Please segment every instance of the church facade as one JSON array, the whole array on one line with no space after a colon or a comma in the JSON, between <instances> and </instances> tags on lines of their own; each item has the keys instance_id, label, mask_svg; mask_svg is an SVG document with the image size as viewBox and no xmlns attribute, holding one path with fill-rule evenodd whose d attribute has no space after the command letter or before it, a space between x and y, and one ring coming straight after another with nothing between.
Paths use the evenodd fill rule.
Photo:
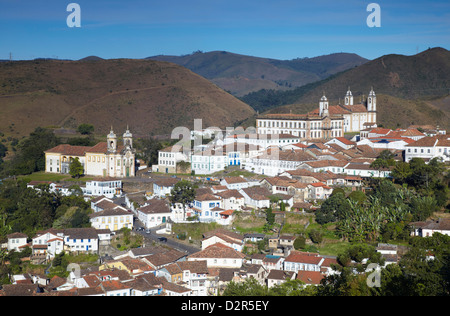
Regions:
<instances>
[{"instance_id":1,"label":"church facade","mask_svg":"<svg viewBox=\"0 0 450 316\"><path fill-rule=\"evenodd\" d=\"M364 103L354 104L352 93L349 88L345 97L345 101L343 105L338 105L330 106L328 100L324 94L319 103L319 108L306 114L270 114L259 116L256 120L257 134L289 134L300 137L305 140L322 139L330 139L336 137L341 137L348 132L358 132L368 127L376 127L376 96L374 90L371 90L367 99Z\"/></svg>"},{"instance_id":2,"label":"church facade","mask_svg":"<svg viewBox=\"0 0 450 316\"><path fill-rule=\"evenodd\" d=\"M118 138L111 128L110 132L107 136L107 141L99 143L93 147L83 146L73 146L65 144L57 146L46 151L45 150L46 172L55 173L68 174L70 169L70 164L74 159L78 158L84 169L84 174L91 176L120 178L131 177L135 177L135 150L133 147L133 137L128 128L122 138L123 144L118 144Z\"/></svg>"}]
</instances>

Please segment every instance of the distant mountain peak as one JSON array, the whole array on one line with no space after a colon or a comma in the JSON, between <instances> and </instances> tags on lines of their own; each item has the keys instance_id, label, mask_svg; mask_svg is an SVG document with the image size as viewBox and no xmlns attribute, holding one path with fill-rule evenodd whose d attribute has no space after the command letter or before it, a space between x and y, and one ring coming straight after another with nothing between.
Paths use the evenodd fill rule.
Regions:
<instances>
[{"instance_id":1,"label":"distant mountain peak","mask_svg":"<svg viewBox=\"0 0 450 316\"><path fill-rule=\"evenodd\" d=\"M96 56L88 56L79 60L80 61L97 61L104 60L103 58Z\"/></svg>"},{"instance_id":2,"label":"distant mountain peak","mask_svg":"<svg viewBox=\"0 0 450 316\"><path fill-rule=\"evenodd\" d=\"M224 51L199 52L190 55L176 56L170 56L164 55L149 57L147 59L170 62L183 66L208 79L220 87L236 96L243 96L249 93L265 89L285 91L324 79L339 72L364 64L368 60L352 53L336 53L310 58L299 58L291 60L282 60L245 55Z\"/></svg>"}]
</instances>

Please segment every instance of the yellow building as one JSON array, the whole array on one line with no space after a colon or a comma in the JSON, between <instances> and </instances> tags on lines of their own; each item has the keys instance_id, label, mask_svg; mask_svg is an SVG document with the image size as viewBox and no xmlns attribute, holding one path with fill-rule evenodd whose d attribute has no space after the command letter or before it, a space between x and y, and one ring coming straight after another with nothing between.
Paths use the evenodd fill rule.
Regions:
<instances>
[{"instance_id":1,"label":"yellow building","mask_svg":"<svg viewBox=\"0 0 450 316\"><path fill-rule=\"evenodd\" d=\"M70 169L70 165L73 160L78 158L84 169L84 175L104 177L115 177L119 178L128 177L134 177L136 168L135 161L135 151L133 147L133 142L132 135L127 127L126 131L123 135L123 144L118 145L117 138L112 129L107 138L107 142L101 142L92 147L82 146L73 146L66 144L60 145L45 151L45 157L46 165L45 172L52 173L68 174Z\"/></svg>"}]
</instances>

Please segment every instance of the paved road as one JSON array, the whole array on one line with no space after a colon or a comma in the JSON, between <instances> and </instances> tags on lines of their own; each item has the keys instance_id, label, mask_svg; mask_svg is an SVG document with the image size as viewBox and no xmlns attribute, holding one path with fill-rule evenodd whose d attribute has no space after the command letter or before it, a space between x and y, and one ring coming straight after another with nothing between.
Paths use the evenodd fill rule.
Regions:
<instances>
[{"instance_id":1,"label":"paved road","mask_svg":"<svg viewBox=\"0 0 450 316\"><path fill-rule=\"evenodd\" d=\"M145 237L146 238L162 245L166 245L167 246L186 253L189 255L196 252L200 251L201 249L195 246L190 245L186 245L185 243L180 242L173 238L166 235L160 235L155 232L159 230L163 227L160 226L150 229L150 232L148 234L147 230L137 230L137 228L144 227L139 221L135 221L134 226L135 232ZM158 238L165 237L168 241L162 241Z\"/></svg>"}]
</instances>

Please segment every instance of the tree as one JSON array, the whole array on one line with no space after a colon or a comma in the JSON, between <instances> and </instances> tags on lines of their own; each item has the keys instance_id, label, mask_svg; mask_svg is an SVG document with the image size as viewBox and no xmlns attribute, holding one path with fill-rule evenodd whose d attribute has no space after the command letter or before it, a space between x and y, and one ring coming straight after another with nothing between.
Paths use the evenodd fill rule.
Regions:
<instances>
[{"instance_id":1,"label":"tree","mask_svg":"<svg viewBox=\"0 0 450 316\"><path fill-rule=\"evenodd\" d=\"M314 295L314 292L309 291L305 291L305 283L299 280L295 279L293 280L288 280L280 284L278 284L269 289L268 295L271 296L305 296ZM316 288L313 285L312 288Z\"/></svg>"},{"instance_id":2,"label":"tree","mask_svg":"<svg viewBox=\"0 0 450 316\"><path fill-rule=\"evenodd\" d=\"M367 197L363 191L357 190L352 192L351 192L347 198L351 200L360 204L364 203L367 199Z\"/></svg>"},{"instance_id":3,"label":"tree","mask_svg":"<svg viewBox=\"0 0 450 316\"><path fill-rule=\"evenodd\" d=\"M135 143L137 148L141 151L142 155L141 158L149 165L158 164L158 151L162 149L163 147L161 143L152 137L148 137L150 138L140 139Z\"/></svg>"},{"instance_id":4,"label":"tree","mask_svg":"<svg viewBox=\"0 0 450 316\"><path fill-rule=\"evenodd\" d=\"M439 209L435 198L431 196L413 196L410 203L410 207L414 222L415 221L424 221Z\"/></svg>"},{"instance_id":5,"label":"tree","mask_svg":"<svg viewBox=\"0 0 450 316\"><path fill-rule=\"evenodd\" d=\"M82 123L84 124L80 124L77 129L77 132L81 133L83 135L89 135L93 133L94 131L94 126L90 124Z\"/></svg>"},{"instance_id":6,"label":"tree","mask_svg":"<svg viewBox=\"0 0 450 316\"><path fill-rule=\"evenodd\" d=\"M194 201L196 195L196 191L192 183L186 180L181 180L175 184L173 189L171 191L170 201L174 206L177 202L178 203L182 204L184 211L186 206Z\"/></svg>"},{"instance_id":7,"label":"tree","mask_svg":"<svg viewBox=\"0 0 450 316\"><path fill-rule=\"evenodd\" d=\"M388 150L383 150L378 157L371 165L372 168L380 169L389 168L390 166L394 166L396 163L394 159L393 160L394 156L395 155Z\"/></svg>"},{"instance_id":8,"label":"tree","mask_svg":"<svg viewBox=\"0 0 450 316\"><path fill-rule=\"evenodd\" d=\"M380 199L372 196L365 204L359 204L349 200L350 208L341 218L336 227L337 231L343 238L347 238L352 241L360 242L367 241L372 242L378 240L382 231L382 230L387 223L395 222L395 223L407 220L410 216L409 207L400 199L394 200L392 204L384 205Z\"/></svg>"},{"instance_id":9,"label":"tree","mask_svg":"<svg viewBox=\"0 0 450 316\"><path fill-rule=\"evenodd\" d=\"M223 294L223 296L268 296L268 290L267 286L262 285L254 278L249 278L242 282L238 283L231 281L228 285Z\"/></svg>"},{"instance_id":10,"label":"tree","mask_svg":"<svg viewBox=\"0 0 450 316\"><path fill-rule=\"evenodd\" d=\"M295 250L300 250L305 248L306 244L306 238L302 236L300 236L296 238L293 245Z\"/></svg>"},{"instance_id":11,"label":"tree","mask_svg":"<svg viewBox=\"0 0 450 316\"><path fill-rule=\"evenodd\" d=\"M392 171L392 176L395 180L398 183L403 184L401 183L406 183L408 179L412 174L412 172L409 163L403 162L398 162L395 167Z\"/></svg>"},{"instance_id":12,"label":"tree","mask_svg":"<svg viewBox=\"0 0 450 316\"><path fill-rule=\"evenodd\" d=\"M11 164L9 173L17 175L28 174L38 171L45 170L45 156L44 151L58 145L59 141L51 130L38 127L31 133L29 137L23 140L19 143L17 152Z\"/></svg>"},{"instance_id":13,"label":"tree","mask_svg":"<svg viewBox=\"0 0 450 316\"><path fill-rule=\"evenodd\" d=\"M76 157L76 158L72 160L70 164L69 173L72 177L73 178L79 178L84 174L84 170L78 157Z\"/></svg>"},{"instance_id":14,"label":"tree","mask_svg":"<svg viewBox=\"0 0 450 316\"><path fill-rule=\"evenodd\" d=\"M408 179L408 183L416 188L421 189L427 190L433 187L440 179L442 175L444 169L443 165L437 158L433 158L427 165L422 158L414 158L409 162L411 173Z\"/></svg>"},{"instance_id":15,"label":"tree","mask_svg":"<svg viewBox=\"0 0 450 316\"><path fill-rule=\"evenodd\" d=\"M270 207L265 210L266 216L266 222L263 229L265 231L269 231L272 227L275 222L275 213L274 215L271 207Z\"/></svg>"},{"instance_id":16,"label":"tree","mask_svg":"<svg viewBox=\"0 0 450 316\"><path fill-rule=\"evenodd\" d=\"M342 193L338 192L338 193L332 195L322 204L320 209L316 213L316 219L317 223L321 224L325 224L331 222L335 222L341 218L342 214L346 213L349 209L350 205L348 201Z\"/></svg>"},{"instance_id":17,"label":"tree","mask_svg":"<svg viewBox=\"0 0 450 316\"><path fill-rule=\"evenodd\" d=\"M312 242L318 244L320 244L323 240L323 233L321 231L314 229L309 232L309 236Z\"/></svg>"},{"instance_id":18,"label":"tree","mask_svg":"<svg viewBox=\"0 0 450 316\"><path fill-rule=\"evenodd\" d=\"M1 143L0 144L0 159L6 156L7 148L6 146Z\"/></svg>"},{"instance_id":19,"label":"tree","mask_svg":"<svg viewBox=\"0 0 450 316\"><path fill-rule=\"evenodd\" d=\"M72 185L69 187L69 191L70 190L72 195L79 196L83 196L83 192L80 186L78 185Z\"/></svg>"}]
</instances>

